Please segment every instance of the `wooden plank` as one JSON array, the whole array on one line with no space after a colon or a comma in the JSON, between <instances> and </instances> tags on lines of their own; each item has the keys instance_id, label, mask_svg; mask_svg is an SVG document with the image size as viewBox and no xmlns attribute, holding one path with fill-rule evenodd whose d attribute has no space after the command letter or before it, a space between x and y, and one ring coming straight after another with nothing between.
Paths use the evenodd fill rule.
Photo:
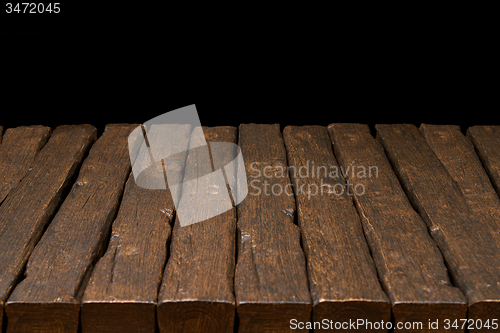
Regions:
<instances>
[{"instance_id":1,"label":"wooden plank","mask_svg":"<svg viewBox=\"0 0 500 333\"><path fill-rule=\"evenodd\" d=\"M278 124L269 125L261 124L242 124L239 128L239 142L244 160L249 189L248 197L237 206L238 222L238 252L235 279L235 289L240 332L276 332L309 331L291 329L290 320L295 319L299 322L308 322L311 316L311 299L309 294L304 252L300 245L300 230L294 222L294 217L296 209L293 195L289 195L291 184L288 176L277 171L286 169L286 153Z\"/></svg>"},{"instance_id":2,"label":"wooden plank","mask_svg":"<svg viewBox=\"0 0 500 333\"><path fill-rule=\"evenodd\" d=\"M25 277L14 290L5 305L5 310L8 320L7 332L78 332L81 295L94 262L100 257L105 248L111 222L115 215L126 179L131 169L127 143L128 135L135 126L125 125L108 125L105 131L91 149L81 168L76 182L30 257L26 268Z\"/></svg>"},{"instance_id":3,"label":"wooden plank","mask_svg":"<svg viewBox=\"0 0 500 333\"><path fill-rule=\"evenodd\" d=\"M76 126L61 126L55 129L50 139L37 155L31 166L31 170L11 192L0 207L0 322L2 321L3 305L24 269L25 264L32 251L68 189L85 155L96 136L96 129L89 125L80 125Z\"/></svg>"},{"instance_id":4,"label":"wooden plank","mask_svg":"<svg viewBox=\"0 0 500 333\"><path fill-rule=\"evenodd\" d=\"M467 131L467 137L473 144L486 170L497 193L500 194L500 126L472 126Z\"/></svg>"},{"instance_id":5,"label":"wooden plank","mask_svg":"<svg viewBox=\"0 0 500 333\"><path fill-rule=\"evenodd\" d=\"M167 254L166 247L171 232L170 221L172 217L173 205L163 190L148 190L137 186L132 175L128 181L118 216L113 225L110 244L106 253L96 266L85 292L82 302L81 320L82 324L82 332L154 332L156 323L156 303L158 288Z\"/></svg>"},{"instance_id":6,"label":"wooden plank","mask_svg":"<svg viewBox=\"0 0 500 333\"><path fill-rule=\"evenodd\" d=\"M354 124L331 124L328 128L337 158L353 188L353 198L362 221L365 233L381 282L391 301L395 324L420 321L423 325L419 332L446 332L443 324L445 319L452 320L466 318L467 308L466 299L458 289L452 286L441 253L429 234L426 226L407 198L382 148L371 135L368 125ZM434 323L437 319L441 324L436 330L428 327L429 320Z\"/></svg>"},{"instance_id":7,"label":"wooden plank","mask_svg":"<svg viewBox=\"0 0 500 333\"><path fill-rule=\"evenodd\" d=\"M1 204L13 188L18 185L21 180L27 173L36 155L46 142L51 134L51 128L42 126L24 126L20 127L7 129L3 137L3 142L0 146L0 202Z\"/></svg>"},{"instance_id":8,"label":"wooden plank","mask_svg":"<svg viewBox=\"0 0 500 333\"><path fill-rule=\"evenodd\" d=\"M112 226L111 239L106 253L98 262L89 281L83 297L81 314L82 332L155 332L157 296L167 256L167 245L170 239L171 229L170 225L175 211L174 202L168 190L153 189L157 183L166 183L161 162L152 169L140 174L141 187L137 185L133 175L129 177L117 217ZM189 141L189 127L182 132L176 130L176 143L165 139L163 148L168 152L181 144L180 150L187 150ZM169 160L169 166L175 167L169 174L169 181L173 181L172 174L178 173L177 178L182 179L186 154L175 155L175 161ZM154 140L148 132L148 141ZM139 156L149 157L148 153Z\"/></svg>"},{"instance_id":9,"label":"wooden plank","mask_svg":"<svg viewBox=\"0 0 500 333\"><path fill-rule=\"evenodd\" d=\"M327 129L321 126L287 126L283 132L288 158L291 179L294 186L298 215L298 224L301 230L302 242L307 259L308 276L313 304L313 322L321 322L325 319L335 322L355 321L362 319L372 322L390 322L391 316L390 301L382 290L372 258L364 236L360 220L351 198L347 191L346 182L339 171L339 167L333 153Z\"/></svg>"},{"instance_id":10,"label":"wooden plank","mask_svg":"<svg viewBox=\"0 0 500 333\"><path fill-rule=\"evenodd\" d=\"M476 218L476 223L482 223L482 227L490 233L489 238L496 242L498 248L500 248L500 201L498 196L472 145L461 132L459 126L447 125L432 125L422 124L420 128L427 142L460 189L469 207Z\"/></svg>"},{"instance_id":11,"label":"wooden plank","mask_svg":"<svg viewBox=\"0 0 500 333\"><path fill-rule=\"evenodd\" d=\"M181 226L178 215L175 219L169 260L166 267L158 303L158 324L161 332L233 332L235 312L235 303L233 282L234 276L235 254L236 213L234 207L221 214L191 225ZM196 180L199 189L214 189L210 193L224 198L220 186L212 179L200 179L203 175L207 175L219 169L231 161L226 158L232 156L231 147L221 150L210 149L211 157L206 145L190 150L187 158L184 179L183 195L179 204L179 210L185 207L200 207L199 199L187 194L188 186L193 185L187 180ZM211 149L214 142L237 142L236 127L217 127L209 128L203 127L204 136Z\"/></svg>"},{"instance_id":12,"label":"wooden plank","mask_svg":"<svg viewBox=\"0 0 500 333\"><path fill-rule=\"evenodd\" d=\"M420 132L414 125L376 125L378 137L409 198L420 214L427 225L431 235L436 242L444 257L453 281L464 293L468 301L468 319L481 319L483 322L500 317L500 284L498 280L500 273L500 255L494 241L470 208L458 186L429 146Z\"/></svg>"}]
</instances>

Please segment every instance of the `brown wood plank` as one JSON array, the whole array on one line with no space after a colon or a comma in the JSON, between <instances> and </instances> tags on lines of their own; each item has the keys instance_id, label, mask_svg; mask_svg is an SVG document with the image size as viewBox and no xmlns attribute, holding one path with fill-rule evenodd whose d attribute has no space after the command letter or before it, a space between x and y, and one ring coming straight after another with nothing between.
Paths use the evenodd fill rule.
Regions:
<instances>
[{"instance_id":1,"label":"brown wood plank","mask_svg":"<svg viewBox=\"0 0 500 333\"><path fill-rule=\"evenodd\" d=\"M171 230L170 225L175 212L174 202L168 190L152 189L156 183L166 183L161 162L157 166L138 177L144 177L139 188L132 174L129 178L117 217L112 226L111 239L106 253L98 262L87 285L82 302L81 320L82 324L82 332L155 332L157 296L167 256L167 244L170 238ZM176 131L178 143L164 140L164 150L169 151L184 143L180 150L187 150L189 139L189 128L185 128L183 140L180 131ZM170 165L174 165L179 179L182 179L186 154L175 155L176 161L169 160ZM148 140L154 140L148 132Z\"/></svg>"},{"instance_id":2,"label":"brown wood plank","mask_svg":"<svg viewBox=\"0 0 500 333\"><path fill-rule=\"evenodd\" d=\"M469 207L461 191L456 183L431 149L418 129L412 125L376 125L378 137L409 198L421 215L442 253L454 283L463 291L468 301L468 318L473 319L481 319L483 322L500 317L500 284L498 280L500 273L500 254L490 233L484 228L478 218Z\"/></svg>"},{"instance_id":3,"label":"brown wood plank","mask_svg":"<svg viewBox=\"0 0 500 333\"><path fill-rule=\"evenodd\" d=\"M391 321L391 310L389 300L383 291L378 280L376 269L363 233L361 222L346 187L346 183L340 172L331 172L339 169L326 128L321 126L288 126L282 131L286 146L291 179L294 186L298 215L298 224L301 230L302 242L307 259L308 276L313 304L313 321L320 322L325 319L340 322L362 319L372 322Z\"/></svg>"},{"instance_id":4,"label":"brown wood plank","mask_svg":"<svg viewBox=\"0 0 500 333\"><path fill-rule=\"evenodd\" d=\"M30 257L26 268L25 279L17 285L5 305L5 310L8 320L7 332L77 332L79 320L81 295L94 262L99 258L105 248L110 226L117 210L124 185L131 168L127 142L128 136L132 129L138 125L108 125L105 131L91 149L81 168L76 182Z\"/></svg>"},{"instance_id":5,"label":"brown wood plank","mask_svg":"<svg viewBox=\"0 0 500 333\"><path fill-rule=\"evenodd\" d=\"M181 226L177 215L174 227L169 261L166 267L158 303L158 324L161 332L233 332L235 313L234 284L236 213L234 207L222 214L191 225ZM226 158L233 156L229 149L219 150L210 149L211 157L206 145L189 151L187 158L183 194L178 207L199 207L200 203L190 195L186 195L189 180L206 181L198 178L219 169L231 161ZM235 127L217 127L209 128L203 127L205 138L212 149L212 142L227 142L236 143L237 132ZM214 188L212 194L223 194L219 186L208 179L206 184L196 183L201 188Z\"/></svg>"},{"instance_id":6,"label":"brown wood plank","mask_svg":"<svg viewBox=\"0 0 500 333\"><path fill-rule=\"evenodd\" d=\"M395 323L420 322L424 325L418 332L445 332L444 319L452 320L466 318L467 308L466 298L458 289L452 286L441 253L429 234L426 226L407 198L382 148L371 135L368 125L356 124L331 124L328 128L334 147L335 155L346 173L351 186L358 189L352 191L355 204L363 223L365 234L379 274L381 282L391 301ZM429 329L428 320L434 322L438 319L441 324L437 329Z\"/></svg>"},{"instance_id":7,"label":"brown wood plank","mask_svg":"<svg viewBox=\"0 0 500 333\"><path fill-rule=\"evenodd\" d=\"M42 126L23 126L21 127L7 129L3 137L3 142L0 146L0 202L1 204L13 188L18 185L22 178L27 174L31 164L38 152L47 141L51 133L51 128Z\"/></svg>"},{"instance_id":8,"label":"brown wood plank","mask_svg":"<svg viewBox=\"0 0 500 333\"><path fill-rule=\"evenodd\" d=\"M134 177L130 176L126 187L123 201L117 218L113 224L110 244L106 253L96 266L85 292L82 302L81 320L82 324L82 332L154 332L156 323L156 303L158 288L167 254L166 247L171 232L170 223L173 205L163 190L147 190L136 185Z\"/></svg>"},{"instance_id":9,"label":"brown wood plank","mask_svg":"<svg viewBox=\"0 0 500 333\"><path fill-rule=\"evenodd\" d=\"M500 249L500 201L498 196L472 145L461 132L459 126L449 125L432 125L422 124L420 128L427 142L459 187L469 207L473 212L476 219L477 223L482 223L482 228L490 233L489 237L496 242L496 246Z\"/></svg>"},{"instance_id":10,"label":"brown wood plank","mask_svg":"<svg viewBox=\"0 0 500 333\"><path fill-rule=\"evenodd\" d=\"M486 170L497 193L500 194L500 126L473 126L467 129L467 138L472 142L483 165Z\"/></svg>"},{"instance_id":11,"label":"brown wood plank","mask_svg":"<svg viewBox=\"0 0 500 333\"><path fill-rule=\"evenodd\" d=\"M275 172L285 169L287 164L285 148L278 124L269 125L261 124L242 124L239 128L239 143L243 155L249 188L248 196L237 206L238 222L238 256L235 277L235 289L240 332L276 332L309 331L291 329L290 320L295 319L300 322L308 322L311 316L311 300L309 292L304 253L300 245L300 230L294 223L295 203L293 195L288 195L285 189L290 193L291 182L288 176Z\"/></svg>"},{"instance_id":12,"label":"brown wood plank","mask_svg":"<svg viewBox=\"0 0 500 333\"><path fill-rule=\"evenodd\" d=\"M97 130L89 125L77 125L75 126L61 126L55 129L50 139L37 155L31 166L31 170L9 194L0 207L0 322L2 321L3 305L24 269L25 264L48 223L59 205L62 198L71 185L71 180L77 171L84 157L90 146L95 140Z\"/></svg>"}]
</instances>

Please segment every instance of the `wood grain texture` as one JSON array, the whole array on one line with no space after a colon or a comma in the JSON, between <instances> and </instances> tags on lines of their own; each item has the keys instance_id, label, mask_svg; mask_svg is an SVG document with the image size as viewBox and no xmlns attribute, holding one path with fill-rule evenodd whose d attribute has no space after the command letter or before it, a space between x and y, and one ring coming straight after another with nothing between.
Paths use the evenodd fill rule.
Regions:
<instances>
[{"instance_id":1,"label":"wood grain texture","mask_svg":"<svg viewBox=\"0 0 500 333\"><path fill-rule=\"evenodd\" d=\"M498 279L500 275L500 254L490 233L482 225L479 219L469 207L459 187L427 143L425 139L416 127L412 125L376 125L377 135L408 196L426 223L431 235L436 242L442 253L453 281L464 293L468 301L468 318L473 319L480 319L484 322L488 319L498 318L500 314L499 302L500 296L500 283Z\"/></svg>"},{"instance_id":2,"label":"wood grain texture","mask_svg":"<svg viewBox=\"0 0 500 333\"><path fill-rule=\"evenodd\" d=\"M472 142L483 165L486 170L497 193L500 194L500 126L473 126L467 129L467 138Z\"/></svg>"},{"instance_id":3,"label":"wood grain texture","mask_svg":"<svg viewBox=\"0 0 500 333\"><path fill-rule=\"evenodd\" d=\"M98 262L87 285L82 302L81 319L83 332L155 332L157 297L167 256L167 244L170 238L172 222L175 210L174 203L169 190L151 189L156 183L165 183L165 178L161 162L140 175L142 187L138 186L132 173L129 178L116 220L113 222L110 242L106 253ZM183 145L180 150L187 150L189 139L189 128L185 128L184 137L176 137L177 142L164 141L169 147L162 147L167 151L171 151L173 145ZM176 166L177 177L182 178L186 154L175 155L178 161L169 161Z\"/></svg>"},{"instance_id":4,"label":"wood grain texture","mask_svg":"<svg viewBox=\"0 0 500 333\"><path fill-rule=\"evenodd\" d=\"M351 198L346 188L346 183L340 172L336 173L331 171L340 169L332 152L332 146L326 128L321 126L288 126L282 131L286 146L291 179L293 184L297 206L298 222L301 232L303 248L306 255L310 289L313 303L313 321L332 320L336 322L363 319L371 321L391 321L391 312L389 300L383 291L378 280L377 273L366 242L360 220Z\"/></svg>"},{"instance_id":5,"label":"wood grain texture","mask_svg":"<svg viewBox=\"0 0 500 333\"><path fill-rule=\"evenodd\" d=\"M172 217L173 205L163 190L151 190L139 188L131 174L128 181L118 216L113 225L110 243L106 253L96 266L83 296L81 317L82 325L82 332L154 332L156 323L156 302L158 289L167 255L166 245L171 233L170 222Z\"/></svg>"},{"instance_id":6,"label":"wood grain texture","mask_svg":"<svg viewBox=\"0 0 500 333\"><path fill-rule=\"evenodd\" d=\"M20 127L7 129L3 137L3 142L0 146L0 204L14 187L18 185L21 180L27 173L37 153L47 141L51 133L51 128L42 126L24 126Z\"/></svg>"},{"instance_id":7,"label":"wood grain texture","mask_svg":"<svg viewBox=\"0 0 500 333\"><path fill-rule=\"evenodd\" d=\"M96 138L97 129L89 125L77 125L73 126L61 126L56 128L48 142L39 152L31 165L31 169L18 185L9 194L0 207L0 322L3 312L3 305L21 274L32 251L70 186L72 178L76 173L86 153Z\"/></svg>"},{"instance_id":8,"label":"wood grain texture","mask_svg":"<svg viewBox=\"0 0 500 333\"><path fill-rule=\"evenodd\" d=\"M420 129L432 149L460 189L469 209L472 214L474 225L481 238L482 246L492 252L491 256L500 258L500 200L484 168L471 143L461 132L459 126L430 125L422 124ZM496 148L500 141L495 138L495 129L491 126L474 126L470 132L475 134L477 139L470 133L470 138L481 148L477 151L483 154L483 159L485 166L494 166L486 169L492 171L491 176L492 180L498 179L495 173L494 160L499 160L497 155L500 151ZM489 292L488 299L470 305L469 316L473 318L490 319L500 318L500 280L497 276L496 285L497 289ZM492 274L500 274L499 260L485 265L497 265L487 270L492 270ZM487 288L491 283L485 282Z\"/></svg>"},{"instance_id":9,"label":"wood grain texture","mask_svg":"<svg viewBox=\"0 0 500 333\"><path fill-rule=\"evenodd\" d=\"M103 254L111 223L115 216L124 185L131 168L127 141L129 133L136 126L123 124L124 125L108 125L103 134L92 147L80 170L77 180L29 259L25 274L25 278L14 290L5 305L5 309L8 320L7 332L78 332L81 296L94 263Z\"/></svg>"},{"instance_id":10,"label":"wood grain texture","mask_svg":"<svg viewBox=\"0 0 500 333\"><path fill-rule=\"evenodd\" d=\"M300 245L300 230L294 222L294 217L296 209L293 194L289 195L284 191L292 186L286 173L277 175L278 170L285 170L287 165L285 148L278 124L269 125L261 124L242 124L239 128L239 144L243 155L249 188L248 197L237 206L238 222L238 256L235 277L235 286L237 309L239 320L239 332L291 332L290 319L296 319L302 322L309 321L311 316L311 300L309 292L304 253Z\"/></svg>"},{"instance_id":11,"label":"wood grain texture","mask_svg":"<svg viewBox=\"0 0 500 333\"><path fill-rule=\"evenodd\" d=\"M234 281L236 217L235 207L222 214L194 224L181 226L177 215L174 225L169 259L165 271L158 302L158 324L161 332L224 332L228 333L233 332L235 314ZM206 145L189 151L186 162L184 180L206 181L200 177L217 170L231 161L225 159L234 155L230 151L208 149ZM227 142L236 143L237 136L235 127L203 127L206 142ZM188 182L185 182L179 207L199 207L200 205L187 191ZM213 189L210 195L223 195L222 188L209 182L204 185L197 183L200 189L209 188Z\"/></svg>"},{"instance_id":12,"label":"wood grain texture","mask_svg":"<svg viewBox=\"0 0 500 333\"><path fill-rule=\"evenodd\" d=\"M426 226L407 198L382 148L371 135L368 125L354 124L331 124L328 128L332 141L336 157L348 176L348 180L353 187L358 187L358 191L353 191L353 198L362 221L365 233L381 282L391 301L395 323L414 322L424 322L424 329L414 330L420 332L447 332L441 324L438 329L428 329L428 320L442 322L446 319L452 320L466 318L467 310L467 301L463 294L451 284L441 253L429 234Z\"/></svg>"},{"instance_id":13,"label":"wood grain texture","mask_svg":"<svg viewBox=\"0 0 500 333\"><path fill-rule=\"evenodd\" d=\"M432 125L422 124L420 128L427 142L458 186L475 218L476 223L481 223L481 228L490 233L489 238L496 242L496 246L500 249L500 201L498 196L470 141L461 132L459 126L449 125Z\"/></svg>"}]
</instances>

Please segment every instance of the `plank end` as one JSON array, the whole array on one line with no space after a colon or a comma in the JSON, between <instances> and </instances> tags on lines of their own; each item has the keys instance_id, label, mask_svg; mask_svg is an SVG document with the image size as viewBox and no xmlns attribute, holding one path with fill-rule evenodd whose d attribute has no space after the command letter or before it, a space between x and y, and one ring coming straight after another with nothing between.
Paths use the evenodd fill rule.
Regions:
<instances>
[{"instance_id":1,"label":"plank end","mask_svg":"<svg viewBox=\"0 0 500 333\"><path fill-rule=\"evenodd\" d=\"M347 301L323 301L314 306L312 318L314 322L321 322L326 319L334 329L335 323L356 322L356 329L352 330L352 326L350 325L352 331L360 330L364 332L387 332L379 327L377 329L375 323L384 325L381 327L386 327L387 323L391 321L391 306L389 301L379 300L352 300Z\"/></svg>"},{"instance_id":2,"label":"plank end","mask_svg":"<svg viewBox=\"0 0 500 333\"><path fill-rule=\"evenodd\" d=\"M157 310L158 325L161 333L186 332L184 333L197 332L229 333L233 332L235 312L235 304L227 302L191 301L188 302L184 301L179 302L174 301L170 302L164 302L158 305Z\"/></svg>"},{"instance_id":3,"label":"plank end","mask_svg":"<svg viewBox=\"0 0 500 333\"><path fill-rule=\"evenodd\" d=\"M259 303L246 303L238 305L237 310L239 321L239 328L238 332L242 333L259 332L309 332L308 329L292 329L292 320L299 322L306 322L310 321L311 313L311 305L307 303L296 303L292 304L288 303L263 304Z\"/></svg>"},{"instance_id":4,"label":"plank end","mask_svg":"<svg viewBox=\"0 0 500 333\"><path fill-rule=\"evenodd\" d=\"M112 332L154 332L156 324L156 315L155 311L156 307L156 303L146 302L88 302L82 304L81 317L82 329L82 333L87 332L97 333Z\"/></svg>"},{"instance_id":5,"label":"plank end","mask_svg":"<svg viewBox=\"0 0 500 333\"><path fill-rule=\"evenodd\" d=\"M489 319L490 325L493 318L494 319L500 319L500 302L497 300L486 300L484 301L480 301L473 304L469 306L469 311L468 318L474 320L481 319L483 324ZM481 330L474 327L474 331L481 331Z\"/></svg>"},{"instance_id":6,"label":"plank end","mask_svg":"<svg viewBox=\"0 0 500 333\"><path fill-rule=\"evenodd\" d=\"M41 332L39 333L60 332L72 332L77 333L78 331L80 308L79 304L71 302L67 303L60 302L54 303L37 303L15 302L7 302L5 309L8 324L6 332L9 333Z\"/></svg>"},{"instance_id":7,"label":"plank end","mask_svg":"<svg viewBox=\"0 0 500 333\"><path fill-rule=\"evenodd\" d=\"M447 303L416 303L403 302L394 304L393 309L395 332L401 331L416 332L464 332L464 329L445 329L445 320L449 320L451 324L456 320L467 318L467 305L465 302ZM397 329L398 325L402 327ZM435 322L437 326L433 326Z\"/></svg>"}]
</instances>

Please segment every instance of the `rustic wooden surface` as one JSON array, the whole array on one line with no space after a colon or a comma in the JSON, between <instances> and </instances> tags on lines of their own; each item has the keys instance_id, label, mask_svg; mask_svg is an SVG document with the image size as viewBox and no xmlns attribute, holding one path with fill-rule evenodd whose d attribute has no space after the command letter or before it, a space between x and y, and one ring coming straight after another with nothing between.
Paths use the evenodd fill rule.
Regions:
<instances>
[{"instance_id":1,"label":"rustic wooden surface","mask_svg":"<svg viewBox=\"0 0 500 333\"><path fill-rule=\"evenodd\" d=\"M304 254L300 244L300 230L294 222L295 208L294 196L288 196L284 190L291 180L286 176L276 176L276 171L286 168L286 153L280 131L279 125L243 124L239 128L239 143L244 159L248 182L250 186L247 198L237 206L238 220L238 256L235 277L235 287L239 325L239 332L290 332L290 320L309 321L311 314L311 305ZM268 184L267 194L274 188L276 194L279 187L283 189L280 195L265 194L264 181ZM267 172L263 174L264 167ZM252 164L257 162L261 165Z\"/></svg>"},{"instance_id":2,"label":"rustic wooden surface","mask_svg":"<svg viewBox=\"0 0 500 333\"><path fill-rule=\"evenodd\" d=\"M228 333L233 332L235 313L235 303L233 281L234 277L235 253L236 211L232 208L225 213L191 225L181 227L178 216L176 217L170 250L170 256L165 271L158 302L158 324L161 332L224 332ZM204 146L190 150L186 162L185 180L192 180L217 170L223 165L212 165L214 161L224 161L224 155L232 156L227 152L211 150L212 160L209 154L208 146ZM204 127L203 131L207 142L229 142L236 143L237 137L236 127L218 127L208 128ZM190 195L183 195L178 206L198 207L197 202ZM208 186L201 185L200 188L214 188L212 194L223 194L222 189L217 185L206 184Z\"/></svg>"},{"instance_id":3,"label":"rustic wooden surface","mask_svg":"<svg viewBox=\"0 0 500 333\"><path fill-rule=\"evenodd\" d=\"M467 298L469 307L468 312L468 318L485 320L499 317L500 284L497 279L500 274L500 254L488 230L483 227L480 217L476 216L470 208L460 189L428 144L418 129L412 125L377 125L377 135L385 150L408 196L426 223L431 234L442 252L454 283L462 290ZM489 331L485 329L476 331Z\"/></svg>"},{"instance_id":4,"label":"rustic wooden surface","mask_svg":"<svg viewBox=\"0 0 500 333\"><path fill-rule=\"evenodd\" d=\"M489 238L496 241L496 246L500 249L500 200L483 166L472 145L461 132L459 126L445 125L432 125L422 124L420 129L429 145L457 184L461 191L469 207L476 218L476 223L482 223L481 227L490 232Z\"/></svg>"},{"instance_id":5,"label":"rustic wooden surface","mask_svg":"<svg viewBox=\"0 0 500 333\"><path fill-rule=\"evenodd\" d=\"M175 209L173 200L168 190L148 189L157 183L166 182L161 163L154 166L150 171L140 175L142 187L138 187L132 174L129 177L117 217L113 223L111 236L107 252L98 262L87 285L83 299L81 312L82 332L155 332L157 296L167 256L167 244L170 238L172 221ZM178 177L182 179L185 156L179 156L177 167ZM186 130L184 141L180 137L180 142L186 142L185 150L189 141L189 129ZM166 140L166 144L176 144ZM163 146L167 150L173 148Z\"/></svg>"},{"instance_id":6,"label":"rustic wooden surface","mask_svg":"<svg viewBox=\"0 0 500 333\"><path fill-rule=\"evenodd\" d=\"M395 322L422 322L427 327L428 320L442 322L446 319L459 319L466 318L467 308L466 298L457 288L452 286L441 253L430 236L424 223L407 198L382 148L371 135L368 125L354 124L333 124L328 127L337 159L348 175L348 179L352 186L361 186L357 192L353 191L353 198L362 221L366 237L382 283L390 299ZM446 332L442 324L439 330L433 329L417 330L421 332Z\"/></svg>"},{"instance_id":7,"label":"rustic wooden surface","mask_svg":"<svg viewBox=\"0 0 500 333\"><path fill-rule=\"evenodd\" d=\"M172 201L163 190L150 190L138 187L132 174L128 180L124 195L117 218L114 222L109 245L106 253L96 266L84 294L81 314L82 332L154 332L156 324L156 303L158 290L167 253L166 246L170 236L170 223L174 207Z\"/></svg>"},{"instance_id":8,"label":"rustic wooden surface","mask_svg":"<svg viewBox=\"0 0 500 333\"><path fill-rule=\"evenodd\" d=\"M379 283L376 270L365 238L360 220L351 198L347 193L345 181L341 174L330 173L339 167L333 154L331 142L326 128L321 126L288 126L282 131L287 150L288 164L291 168L290 175L294 188L297 207L298 223L301 232L303 248L306 255L310 289L313 305L313 321L320 321L324 319L342 322L361 318L371 321L391 321L390 303Z\"/></svg>"},{"instance_id":9,"label":"rustic wooden surface","mask_svg":"<svg viewBox=\"0 0 500 333\"><path fill-rule=\"evenodd\" d=\"M51 128L42 126L24 126L16 128L7 129L3 137L3 142L0 146L0 204L10 192L21 180L27 173L37 153L47 141L51 133Z\"/></svg>"},{"instance_id":10,"label":"rustic wooden surface","mask_svg":"<svg viewBox=\"0 0 500 333\"><path fill-rule=\"evenodd\" d=\"M15 284L23 272L26 263L33 249L42 235L45 227L52 217L71 184L71 180L76 173L86 153L96 137L96 129L89 125L80 125L78 126L61 126L55 129L50 139L37 155L31 165L31 169L18 185L9 194L0 207L0 321L3 313L3 305Z\"/></svg>"},{"instance_id":11,"label":"rustic wooden surface","mask_svg":"<svg viewBox=\"0 0 500 333\"><path fill-rule=\"evenodd\" d=\"M483 165L487 172L498 194L500 194L500 126L472 126L467 131L467 137L474 145Z\"/></svg>"},{"instance_id":12,"label":"rustic wooden surface","mask_svg":"<svg viewBox=\"0 0 500 333\"><path fill-rule=\"evenodd\" d=\"M178 222L173 225L171 245L169 239L176 212L168 190L147 190L148 181L161 184L167 172L169 185L193 179L224 166L229 160L205 169L200 163L192 174L174 173L186 160L187 152L146 170L136 182L130 171L127 136L133 125L113 125L105 133L105 137L125 126L119 150L111 142L96 144L87 158L87 153L97 137L97 130L90 125L60 126L50 136L50 129L38 125L0 131L0 193L7 192L0 200L0 327L6 332L128 332L224 331L255 332L290 332L290 318L303 322L322 318L322 305L331 305L328 294L341 298L349 292L381 294L380 287L373 277L373 267L361 269L353 262L370 263L358 226L344 231L356 235L338 244L344 227L356 219L350 197L326 200L291 187L292 180L279 172L287 167L287 152L278 125L240 125L239 142L243 153L249 186L249 196L237 207L208 221L181 228ZM413 125L377 125L378 143L371 136L366 126L353 124L332 124L329 129L334 149L324 142L325 127L287 127L283 134L287 142L289 163L299 167L314 159L315 165L338 162L342 166L377 165L379 177L371 178L348 174L349 185L364 184L365 192L352 198L381 283L392 304L393 321L428 321L447 317L488 320L500 318L500 200L498 196L500 173L500 126L476 126L469 128L466 139L457 126L422 125L420 131ZM338 312L323 317L344 321L351 312L355 319L372 317L376 312L364 308L371 296L338 304ZM207 129L207 141L236 141L236 129L227 127ZM339 274L343 283L336 283L337 269L320 269L319 260L327 266L326 252L335 254L335 259L352 259ZM326 184L326 179L299 176L292 179L307 184ZM329 228L338 231L315 242L310 239ZM201 150L189 151L198 163L207 154ZM386 313L388 301L379 299L378 313ZM321 222L318 215L338 222L311 227ZM294 195L271 193L280 189L294 190ZM267 181L267 194L256 195L256 189L264 190L263 181ZM356 286L360 288L335 290L336 286ZM155 153L151 152L141 158L156 158ZM357 282L366 279L372 287ZM195 205L184 198L184 205ZM468 298L463 299L456 287ZM317 283L319 275L325 282ZM469 306L465 315L464 302Z\"/></svg>"},{"instance_id":13,"label":"rustic wooden surface","mask_svg":"<svg viewBox=\"0 0 500 333\"><path fill-rule=\"evenodd\" d=\"M127 143L128 135L135 126L131 125L108 125L104 133L93 146L81 168L76 182L51 223L35 248L28 262L25 274L26 278L17 285L5 305L6 314L9 322L7 332L78 332L81 296L94 263L102 254L105 249L111 223L115 216L123 190L124 184L131 169Z\"/></svg>"}]
</instances>

